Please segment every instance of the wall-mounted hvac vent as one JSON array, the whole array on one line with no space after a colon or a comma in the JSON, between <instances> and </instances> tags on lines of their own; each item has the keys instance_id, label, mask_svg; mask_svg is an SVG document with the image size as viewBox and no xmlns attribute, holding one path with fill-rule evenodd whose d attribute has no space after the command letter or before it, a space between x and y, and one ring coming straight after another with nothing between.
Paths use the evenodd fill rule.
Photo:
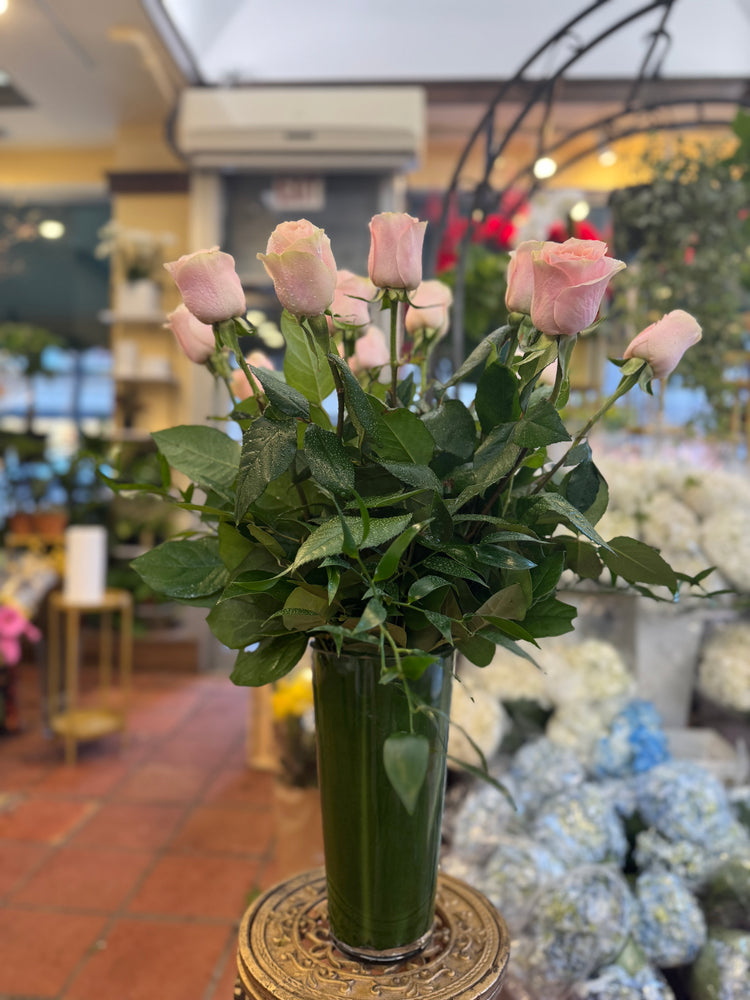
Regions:
<instances>
[{"instance_id":1,"label":"wall-mounted hvac vent","mask_svg":"<svg viewBox=\"0 0 750 1000\"><path fill-rule=\"evenodd\" d=\"M266 170L411 170L421 150L425 124L425 95L421 87L331 87L189 88L181 95L176 124L176 143L194 167L231 167Z\"/></svg>"}]
</instances>

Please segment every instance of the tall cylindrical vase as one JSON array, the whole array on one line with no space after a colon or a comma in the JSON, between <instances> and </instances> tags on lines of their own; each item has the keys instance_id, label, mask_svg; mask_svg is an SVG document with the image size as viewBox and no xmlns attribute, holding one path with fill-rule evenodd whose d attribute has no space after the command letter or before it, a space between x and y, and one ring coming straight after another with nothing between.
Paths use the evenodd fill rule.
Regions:
<instances>
[{"instance_id":1,"label":"tall cylindrical vase","mask_svg":"<svg viewBox=\"0 0 750 1000\"><path fill-rule=\"evenodd\" d=\"M434 661L418 680L409 681L410 699L399 680L382 685L380 657L341 655L319 650L314 651L314 689L329 918L333 940L345 951L363 960L392 961L418 951L429 941L433 921L446 776L446 758L453 656ZM426 738L429 744L427 771L413 810L409 813L391 784L384 766L383 746L388 735L413 732Z\"/></svg>"}]
</instances>

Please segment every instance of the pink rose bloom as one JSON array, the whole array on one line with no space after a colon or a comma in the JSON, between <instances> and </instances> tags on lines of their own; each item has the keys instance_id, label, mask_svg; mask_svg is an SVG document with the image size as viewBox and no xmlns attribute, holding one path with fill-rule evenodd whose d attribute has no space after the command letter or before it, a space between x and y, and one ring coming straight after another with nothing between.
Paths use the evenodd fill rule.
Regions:
<instances>
[{"instance_id":1,"label":"pink rose bloom","mask_svg":"<svg viewBox=\"0 0 750 1000\"><path fill-rule=\"evenodd\" d=\"M507 272L507 285L505 302L508 312L530 313L534 284L534 280L532 264L532 251L540 251L543 246L542 241L528 240L519 244L517 248L510 253L510 260Z\"/></svg>"},{"instance_id":2,"label":"pink rose bloom","mask_svg":"<svg viewBox=\"0 0 750 1000\"><path fill-rule=\"evenodd\" d=\"M374 216L370 222L371 242L368 261L369 276L375 286L382 288L403 289L416 289L422 279L422 252L426 222L421 222L405 213L386 212Z\"/></svg>"},{"instance_id":3,"label":"pink rose bloom","mask_svg":"<svg viewBox=\"0 0 750 1000\"><path fill-rule=\"evenodd\" d=\"M14 664L19 661L21 654L21 637L26 636L30 641L35 642L39 640L41 636L39 629L28 621L19 611L9 606L1 606L0 611L0 659L7 664Z\"/></svg>"},{"instance_id":4,"label":"pink rose bloom","mask_svg":"<svg viewBox=\"0 0 750 1000\"><path fill-rule=\"evenodd\" d=\"M324 231L305 219L296 221L280 223L271 235L268 241L266 254L257 254L274 284L276 294L282 306L295 316L321 316L333 301L336 284L337 271L329 240Z\"/></svg>"},{"instance_id":5,"label":"pink rose bloom","mask_svg":"<svg viewBox=\"0 0 750 1000\"><path fill-rule=\"evenodd\" d=\"M231 255L221 252L217 246L207 250L201 250L181 257L176 261L163 264L176 284L189 311L203 323L212 324L243 315L246 311L245 295L239 277L236 272L234 259Z\"/></svg>"},{"instance_id":6,"label":"pink rose bloom","mask_svg":"<svg viewBox=\"0 0 750 1000\"><path fill-rule=\"evenodd\" d=\"M369 278L357 275L348 270L340 269L337 274L337 280L331 310L333 315L339 324L354 326L367 326L370 322L369 305L367 300L374 300L376 293L375 287ZM333 322L329 320L329 326L334 326Z\"/></svg>"},{"instance_id":7,"label":"pink rose bloom","mask_svg":"<svg viewBox=\"0 0 750 1000\"><path fill-rule=\"evenodd\" d=\"M390 364L390 348L384 332L374 324L367 327L363 335L356 340L354 354L349 360L350 368L356 373L369 369L382 367Z\"/></svg>"},{"instance_id":8,"label":"pink rose bloom","mask_svg":"<svg viewBox=\"0 0 750 1000\"><path fill-rule=\"evenodd\" d=\"M177 308L167 315L167 325L172 331L176 338L179 345L188 358L195 363L202 364L211 356L215 349L215 339L212 327L204 323L191 313L185 304L181 303Z\"/></svg>"},{"instance_id":9,"label":"pink rose bloom","mask_svg":"<svg viewBox=\"0 0 750 1000\"><path fill-rule=\"evenodd\" d=\"M428 280L422 282L410 297L410 305L407 309L405 317L405 329L412 336L418 332L426 330L435 331L439 340L447 333L449 326L449 308L453 301L452 291L447 285L438 280Z\"/></svg>"},{"instance_id":10,"label":"pink rose bloom","mask_svg":"<svg viewBox=\"0 0 750 1000\"><path fill-rule=\"evenodd\" d=\"M701 339L702 329L694 317L683 310L678 309L668 313L656 322L647 327L633 339L624 352L624 359L641 358L651 366L655 379L665 379L674 370L686 350Z\"/></svg>"},{"instance_id":11,"label":"pink rose bloom","mask_svg":"<svg viewBox=\"0 0 750 1000\"><path fill-rule=\"evenodd\" d=\"M595 320L608 285L613 275L626 267L625 263L606 256L607 246L603 241L571 238L562 243L544 242L540 249L531 251L534 284L531 306L531 319L535 326L548 336L568 336L576 334L590 326Z\"/></svg>"},{"instance_id":12,"label":"pink rose bloom","mask_svg":"<svg viewBox=\"0 0 750 1000\"><path fill-rule=\"evenodd\" d=\"M257 379L251 372L253 383L252 389L244 372L239 368L232 371L231 386L233 395L238 400L244 400L253 395L256 390L263 390ZM267 369L271 371L275 370L273 363L264 352L257 350L247 355L245 359L248 366Z\"/></svg>"}]
</instances>

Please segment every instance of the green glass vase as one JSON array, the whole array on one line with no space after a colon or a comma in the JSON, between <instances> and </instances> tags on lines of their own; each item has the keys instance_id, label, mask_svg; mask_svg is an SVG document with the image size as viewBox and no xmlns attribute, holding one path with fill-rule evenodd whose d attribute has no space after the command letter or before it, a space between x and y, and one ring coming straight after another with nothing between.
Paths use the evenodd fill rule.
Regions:
<instances>
[{"instance_id":1,"label":"green glass vase","mask_svg":"<svg viewBox=\"0 0 750 1000\"><path fill-rule=\"evenodd\" d=\"M314 686L319 774L330 929L335 943L345 952L366 961L394 961L419 951L429 940L433 923L446 774L446 758L453 655L435 661L418 680L409 681L413 702L439 709L438 713L415 712L411 721L407 697L401 682L380 683L381 665L379 657L342 655L314 649ZM426 776L411 815L393 788L385 771L382 746L389 735L410 730L428 739L429 753Z\"/></svg>"}]
</instances>

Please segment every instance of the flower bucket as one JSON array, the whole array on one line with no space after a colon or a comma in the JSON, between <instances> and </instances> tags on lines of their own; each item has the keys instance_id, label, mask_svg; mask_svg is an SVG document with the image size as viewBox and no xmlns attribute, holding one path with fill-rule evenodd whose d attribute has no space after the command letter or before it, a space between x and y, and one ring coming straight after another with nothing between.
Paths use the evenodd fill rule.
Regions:
<instances>
[{"instance_id":1,"label":"flower bucket","mask_svg":"<svg viewBox=\"0 0 750 1000\"><path fill-rule=\"evenodd\" d=\"M393 961L418 951L429 942L433 921L446 776L446 756L453 656L434 661L417 681L408 681L411 704L436 709L437 713L417 711L410 715L414 733L426 738L429 745L427 771L411 814L406 808L386 773L383 750L386 739L396 733L410 733L409 701L401 682L380 683L381 665L379 657L334 654L318 650L313 655L318 759L330 928L335 943L347 953L368 961Z\"/></svg>"}]
</instances>

